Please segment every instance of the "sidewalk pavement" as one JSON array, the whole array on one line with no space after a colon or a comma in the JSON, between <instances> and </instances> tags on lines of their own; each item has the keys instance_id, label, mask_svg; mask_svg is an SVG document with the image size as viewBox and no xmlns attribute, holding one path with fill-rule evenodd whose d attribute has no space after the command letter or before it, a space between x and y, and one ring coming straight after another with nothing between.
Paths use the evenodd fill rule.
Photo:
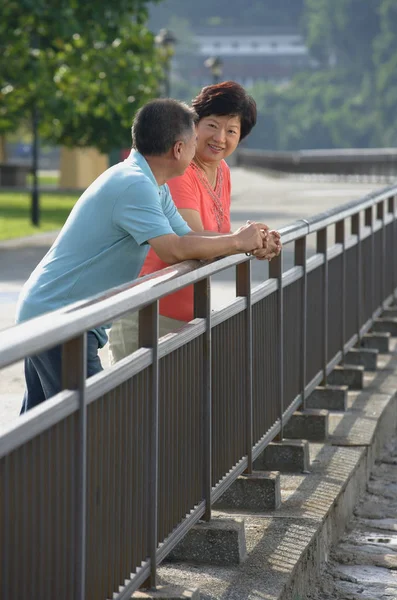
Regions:
<instances>
[{"instance_id":1,"label":"sidewalk pavement","mask_svg":"<svg viewBox=\"0 0 397 600\"><path fill-rule=\"evenodd\" d=\"M272 228L278 228L300 218L304 218L353 199L358 199L375 190L385 186L374 183L366 183L326 182L287 178L271 178L258 171L250 171L240 168L232 168L232 229L236 229L248 219L265 222ZM13 326L16 303L20 289L34 268L48 250L56 237L56 231L27 238L0 242L0 330ZM23 393L23 365L19 363L0 372L0 428L17 417ZM234 274L228 270L212 278L213 308L219 308L230 302L235 297ZM267 264L253 261L253 281L254 285L268 276ZM285 268L289 268L292 263L292 249L284 252ZM103 364L107 365L107 352L106 347L102 353ZM309 240L309 254L314 252L314 240Z\"/></svg>"}]
</instances>

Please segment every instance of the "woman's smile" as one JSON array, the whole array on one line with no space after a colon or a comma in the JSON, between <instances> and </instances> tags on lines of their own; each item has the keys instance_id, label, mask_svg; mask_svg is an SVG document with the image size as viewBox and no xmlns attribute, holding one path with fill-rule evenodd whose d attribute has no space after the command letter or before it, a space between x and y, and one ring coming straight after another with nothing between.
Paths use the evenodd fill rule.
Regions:
<instances>
[{"instance_id":1,"label":"woman's smile","mask_svg":"<svg viewBox=\"0 0 397 600\"><path fill-rule=\"evenodd\" d=\"M215 153L219 153L223 151L224 149L224 147L219 146L212 143L208 143L208 147Z\"/></svg>"}]
</instances>

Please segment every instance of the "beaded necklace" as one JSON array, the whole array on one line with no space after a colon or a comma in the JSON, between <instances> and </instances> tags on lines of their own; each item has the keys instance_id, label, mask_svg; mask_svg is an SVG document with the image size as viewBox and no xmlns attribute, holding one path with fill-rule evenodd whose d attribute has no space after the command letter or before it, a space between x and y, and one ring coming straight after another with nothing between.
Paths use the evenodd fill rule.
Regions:
<instances>
[{"instance_id":1,"label":"beaded necklace","mask_svg":"<svg viewBox=\"0 0 397 600\"><path fill-rule=\"evenodd\" d=\"M191 165L195 172L207 191L213 202L214 214L217 224L218 232L221 232L224 219L224 208L221 200L223 188L223 170L219 165L217 168L215 190L211 185L204 170L200 168L197 164L192 161Z\"/></svg>"}]
</instances>

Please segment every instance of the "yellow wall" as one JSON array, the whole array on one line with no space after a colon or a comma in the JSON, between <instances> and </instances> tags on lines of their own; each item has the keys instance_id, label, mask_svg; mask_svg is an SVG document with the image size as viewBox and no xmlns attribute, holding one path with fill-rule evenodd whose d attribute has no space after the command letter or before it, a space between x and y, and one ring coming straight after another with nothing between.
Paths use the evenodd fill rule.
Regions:
<instances>
[{"instance_id":1,"label":"yellow wall","mask_svg":"<svg viewBox=\"0 0 397 600\"><path fill-rule=\"evenodd\" d=\"M82 149L78 148L70 149L62 146L60 160L60 187L70 189L84 189L90 185L98 176L108 168L108 156L100 153L95 148L86 148Z\"/></svg>"}]
</instances>

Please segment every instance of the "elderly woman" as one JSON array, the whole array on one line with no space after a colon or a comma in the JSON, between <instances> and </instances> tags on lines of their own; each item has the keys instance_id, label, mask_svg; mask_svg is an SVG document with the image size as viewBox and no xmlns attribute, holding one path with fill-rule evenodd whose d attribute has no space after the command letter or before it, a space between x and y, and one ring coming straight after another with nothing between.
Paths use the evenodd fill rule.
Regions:
<instances>
[{"instance_id":1,"label":"elderly woman","mask_svg":"<svg viewBox=\"0 0 397 600\"><path fill-rule=\"evenodd\" d=\"M168 182L172 197L180 213L192 230L217 232L223 234L230 232L230 212L231 192L230 171L225 159L235 151L239 143L249 134L256 122L257 111L255 102L237 82L228 81L222 83L205 87L192 101L192 105L198 115L197 134L197 144L195 156L183 175ZM193 287L191 286L160 300L160 337L176 329L193 319ZM110 363L114 363L137 349L138 345L138 313L128 315L114 323L109 335ZM279 253L281 247L278 232L269 232L267 246L255 255L260 259L270 259ZM153 250L150 250L141 272L142 276L159 270L169 265L160 260Z\"/></svg>"}]
</instances>

